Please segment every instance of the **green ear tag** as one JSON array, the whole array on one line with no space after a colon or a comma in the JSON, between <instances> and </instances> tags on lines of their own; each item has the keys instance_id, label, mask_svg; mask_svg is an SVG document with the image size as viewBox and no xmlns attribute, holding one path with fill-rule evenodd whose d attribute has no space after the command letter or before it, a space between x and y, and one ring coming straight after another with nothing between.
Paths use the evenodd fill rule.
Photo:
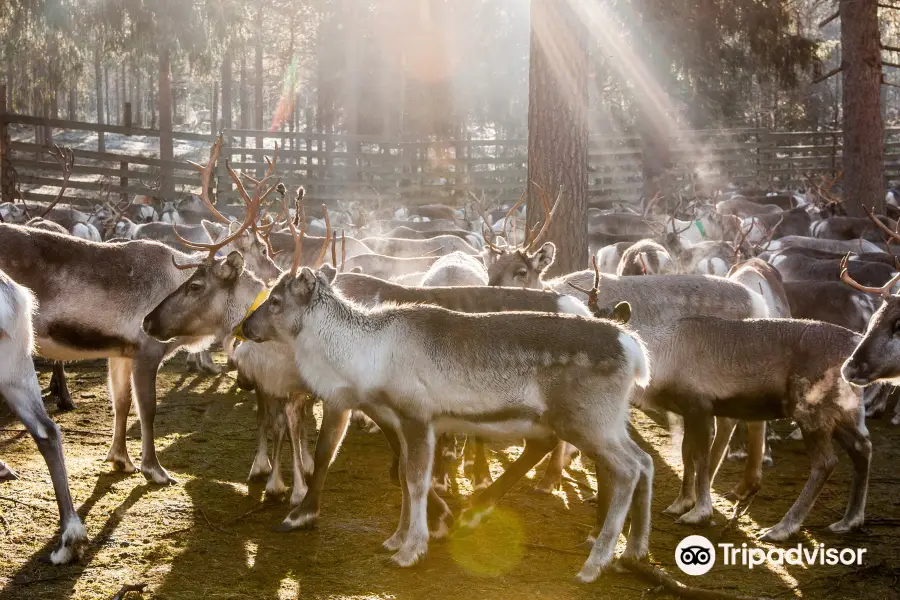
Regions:
<instances>
[{"instance_id":1,"label":"green ear tag","mask_svg":"<svg viewBox=\"0 0 900 600\"><path fill-rule=\"evenodd\" d=\"M701 221L698 220L694 222L694 223L702 238L705 239L707 238L707 235Z\"/></svg>"}]
</instances>

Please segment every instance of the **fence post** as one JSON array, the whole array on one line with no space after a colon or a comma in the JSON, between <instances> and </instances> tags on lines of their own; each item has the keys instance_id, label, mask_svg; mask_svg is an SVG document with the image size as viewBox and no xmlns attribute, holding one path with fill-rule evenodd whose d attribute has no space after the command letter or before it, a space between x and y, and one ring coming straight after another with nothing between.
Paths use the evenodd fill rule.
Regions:
<instances>
[{"instance_id":1,"label":"fence post","mask_svg":"<svg viewBox=\"0 0 900 600\"><path fill-rule=\"evenodd\" d=\"M0 84L0 199L4 202L13 202L15 197L14 177L12 167L12 154L8 127L8 123L6 119L7 111L6 85Z\"/></svg>"},{"instance_id":2,"label":"fence post","mask_svg":"<svg viewBox=\"0 0 900 600\"><path fill-rule=\"evenodd\" d=\"M128 185L128 167L129 163L123 160L120 164L120 171L122 174L120 177L120 187L123 188L121 194L121 199L123 203L127 203L129 198L127 191L125 189ZM131 102L125 102L123 109L123 126L130 128L132 127L132 107ZM125 135L130 136L130 132Z\"/></svg>"}]
</instances>

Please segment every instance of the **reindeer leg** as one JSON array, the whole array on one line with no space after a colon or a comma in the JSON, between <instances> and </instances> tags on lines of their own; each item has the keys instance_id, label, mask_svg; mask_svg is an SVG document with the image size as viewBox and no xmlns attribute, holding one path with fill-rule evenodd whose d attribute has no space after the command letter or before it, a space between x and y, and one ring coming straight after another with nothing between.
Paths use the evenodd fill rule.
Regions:
<instances>
[{"instance_id":1,"label":"reindeer leg","mask_svg":"<svg viewBox=\"0 0 900 600\"><path fill-rule=\"evenodd\" d=\"M147 480L160 485L167 485L177 483L160 464L156 455L154 425L157 401L156 396L156 379L158 371L164 352L160 351L154 352L150 351L147 355L136 357L132 362L132 377L135 396L140 418L142 447L141 470Z\"/></svg>"},{"instance_id":2,"label":"reindeer leg","mask_svg":"<svg viewBox=\"0 0 900 600\"><path fill-rule=\"evenodd\" d=\"M474 489L482 489L488 487L492 482L488 461L487 461L483 438L475 437L475 454L473 470L473 485Z\"/></svg>"},{"instance_id":3,"label":"reindeer leg","mask_svg":"<svg viewBox=\"0 0 900 600\"><path fill-rule=\"evenodd\" d=\"M547 468L543 477L539 483L534 488L536 492L550 494L554 489L559 489L564 469L568 467L574 457L578 453L577 448L565 442L560 442L553 451L547 464Z\"/></svg>"},{"instance_id":4,"label":"reindeer leg","mask_svg":"<svg viewBox=\"0 0 900 600\"><path fill-rule=\"evenodd\" d=\"M854 471L852 477L848 504L843 518L839 521L830 525L829 530L835 533L846 533L857 529L863 525L872 451L872 445L867 434L851 419L839 425L835 431L835 438L852 460Z\"/></svg>"},{"instance_id":5,"label":"reindeer leg","mask_svg":"<svg viewBox=\"0 0 900 600\"><path fill-rule=\"evenodd\" d=\"M475 528L490 513L501 498L557 445L558 440L555 436L547 438L541 438L527 439L522 454L505 470L501 476L475 498L471 507L465 510L460 517L460 528Z\"/></svg>"},{"instance_id":6,"label":"reindeer leg","mask_svg":"<svg viewBox=\"0 0 900 600\"><path fill-rule=\"evenodd\" d=\"M223 368L215 364L212 358L210 349L206 349L198 353L199 366L200 372L209 375L216 375L221 374L224 370Z\"/></svg>"},{"instance_id":7,"label":"reindeer leg","mask_svg":"<svg viewBox=\"0 0 900 600\"><path fill-rule=\"evenodd\" d=\"M127 473L136 473L137 469L129 456L126 443L127 418L133 401L131 372L133 359L123 358L109 358L108 363L108 375L109 391L113 406L114 424L112 443L106 461L113 463L114 469Z\"/></svg>"},{"instance_id":8,"label":"reindeer leg","mask_svg":"<svg viewBox=\"0 0 900 600\"><path fill-rule=\"evenodd\" d=\"M449 445L449 434L441 434L438 438L435 447L435 453L433 458L434 464L433 469L434 473L433 478L432 487L438 494L445 494L449 488L450 484L450 475L447 468L447 461L445 455L446 449Z\"/></svg>"},{"instance_id":9,"label":"reindeer leg","mask_svg":"<svg viewBox=\"0 0 900 600\"><path fill-rule=\"evenodd\" d=\"M336 408L325 402L323 409L323 419L315 450L314 467L307 493L298 507L290 512L277 530L282 531L290 531L295 529L313 526L318 519L321 508L321 497L329 467L338 452L347 430L350 418L351 411Z\"/></svg>"},{"instance_id":10,"label":"reindeer leg","mask_svg":"<svg viewBox=\"0 0 900 600\"><path fill-rule=\"evenodd\" d=\"M64 411L73 410L77 408L71 397L68 387L63 361L54 361L50 385L50 388L57 398L57 405L60 411Z\"/></svg>"},{"instance_id":11,"label":"reindeer leg","mask_svg":"<svg viewBox=\"0 0 900 600\"><path fill-rule=\"evenodd\" d=\"M48 467L53 485L60 518L61 536L60 547L51 554L51 563L56 564L63 564L82 557L84 548L87 543L87 533L74 507L69 487L60 432L58 427L47 414L42 401L36 377L32 376L22 381L12 382L1 390L11 409L22 422L35 441Z\"/></svg>"},{"instance_id":12,"label":"reindeer leg","mask_svg":"<svg viewBox=\"0 0 900 600\"><path fill-rule=\"evenodd\" d=\"M401 422L401 445L404 451L401 460L401 468L405 467L405 480L409 502L408 517L409 524L407 534L399 550L391 559L396 565L403 567L412 566L421 560L427 551L429 538L427 511L427 497L430 485L435 442L435 434L430 424L404 418Z\"/></svg>"},{"instance_id":13,"label":"reindeer leg","mask_svg":"<svg viewBox=\"0 0 900 600\"><path fill-rule=\"evenodd\" d=\"M689 435L695 436L692 445L692 459L696 475L695 492L697 500L693 508L681 516L676 522L686 524L699 524L708 522L713 513L711 494L711 469L710 445L715 432L715 417L697 416L685 416L685 438ZM722 455L727 445L726 440L721 449Z\"/></svg>"},{"instance_id":14,"label":"reindeer leg","mask_svg":"<svg viewBox=\"0 0 900 600\"><path fill-rule=\"evenodd\" d=\"M267 497L274 498L280 498L287 489L282 477L281 468L281 454L287 429L286 417L283 402L278 409L278 413L274 419L273 430L273 451L272 470L267 481L265 492Z\"/></svg>"},{"instance_id":15,"label":"reindeer leg","mask_svg":"<svg viewBox=\"0 0 900 600\"><path fill-rule=\"evenodd\" d=\"M688 426L688 419L684 419L684 430L682 442L682 456L684 473L683 475L681 491L677 499L668 507L663 512L670 515L679 516L692 509L696 502L695 477L695 466L693 461L694 449L693 451L695 433Z\"/></svg>"},{"instance_id":16,"label":"reindeer leg","mask_svg":"<svg viewBox=\"0 0 900 600\"><path fill-rule=\"evenodd\" d=\"M651 514L652 486L654 474L654 467L652 458L631 438L627 436L625 443L640 466L640 476L631 502L631 524L623 557L641 560L649 553L649 538L651 526ZM604 514L604 523L607 518ZM598 505L598 517L600 513Z\"/></svg>"},{"instance_id":17,"label":"reindeer leg","mask_svg":"<svg viewBox=\"0 0 900 600\"><path fill-rule=\"evenodd\" d=\"M743 476L741 480L727 496L728 498L738 500L738 505L743 505L758 492L761 486L762 474L762 466L764 461L766 445L766 421L747 421L748 432L747 441L747 448L748 452Z\"/></svg>"},{"instance_id":18,"label":"reindeer leg","mask_svg":"<svg viewBox=\"0 0 900 600\"><path fill-rule=\"evenodd\" d=\"M293 485L290 501L292 506L299 506L307 492L307 487L303 465L303 446L305 435L302 430L306 428L305 417L305 394L292 394L284 407L288 428L289 439L291 446Z\"/></svg>"},{"instance_id":19,"label":"reindeer leg","mask_svg":"<svg viewBox=\"0 0 900 600\"><path fill-rule=\"evenodd\" d=\"M761 540L774 542L786 540L799 530L805 518L808 514L834 468L837 462L832 442L832 432L824 428L818 429L807 429L805 424L801 424L803 439L810 457L811 469L809 479L795 502L779 523L766 531L760 536Z\"/></svg>"},{"instance_id":20,"label":"reindeer leg","mask_svg":"<svg viewBox=\"0 0 900 600\"><path fill-rule=\"evenodd\" d=\"M257 403L257 451L247 481L261 481L273 471L268 455L267 439L276 403L263 392L257 389L256 393Z\"/></svg>"},{"instance_id":21,"label":"reindeer leg","mask_svg":"<svg viewBox=\"0 0 900 600\"><path fill-rule=\"evenodd\" d=\"M588 583L594 581L613 560L616 543L621 532L633 497L643 474L641 463L630 448L616 440L600 440L592 443L585 439L574 441L587 458L600 465L607 478L610 487L608 511L605 515L601 514L599 501L598 506L597 522L600 527L600 533L588 558L576 578L579 582Z\"/></svg>"},{"instance_id":22,"label":"reindeer leg","mask_svg":"<svg viewBox=\"0 0 900 600\"><path fill-rule=\"evenodd\" d=\"M18 475L0 459L0 482L10 481L18 479Z\"/></svg>"}]
</instances>

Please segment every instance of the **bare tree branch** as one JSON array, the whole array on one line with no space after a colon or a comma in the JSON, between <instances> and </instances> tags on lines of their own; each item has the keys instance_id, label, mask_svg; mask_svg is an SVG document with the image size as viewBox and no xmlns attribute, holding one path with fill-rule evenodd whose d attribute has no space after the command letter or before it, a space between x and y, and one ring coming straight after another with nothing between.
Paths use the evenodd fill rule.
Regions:
<instances>
[{"instance_id":1,"label":"bare tree branch","mask_svg":"<svg viewBox=\"0 0 900 600\"><path fill-rule=\"evenodd\" d=\"M812 83L814 84L822 82L839 73L843 70L843 62L841 65L835 68L823 75L813 80Z\"/></svg>"},{"instance_id":2,"label":"bare tree branch","mask_svg":"<svg viewBox=\"0 0 900 600\"><path fill-rule=\"evenodd\" d=\"M819 28L825 27L827 25L831 22L840 17L840 9L819 23Z\"/></svg>"}]
</instances>

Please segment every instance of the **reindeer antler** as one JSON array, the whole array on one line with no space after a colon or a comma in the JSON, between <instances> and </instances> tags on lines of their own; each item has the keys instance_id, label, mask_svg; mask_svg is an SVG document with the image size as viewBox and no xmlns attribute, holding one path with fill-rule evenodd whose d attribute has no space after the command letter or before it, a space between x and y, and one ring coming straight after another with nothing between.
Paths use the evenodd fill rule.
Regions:
<instances>
[{"instance_id":1,"label":"reindeer antler","mask_svg":"<svg viewBox=\"0 0 900 600\"><path fill-rule=\"evenodd\" d=\"M594 314L598 306L599 296L599 289L601 278L600 272L597 261L596 254L592 258L592 264L595 276L592 290L587 290L568 281L568 285L574 289L588 296L588 306Z\"/></svg>"},{"instance_id":2,"label":"reindeer antler","mask_svg":"<svg viewBox=\"0 0 900 600\"><path fill-rule=\"evenodd\" d=\"M841 269L840 278L843 282L857 290L868 293L876 294L886 298L891 296L891 289L900 279L900 272L880 288L865 286L854 280L849 273L849 261L850 253L848 252L841 261L840 266ZM895 263L900 270L900 264L895 257Z\"/></svg>"},{"instance_id":3,"label":"reindeer antler","mask_svg":"<svg viewBox=\"0 0 900 600\"><path fill-rule=\"evenodd\" d=\"M213 260L217 251L224 247L239 237L248 229L256 226L257 217L262 201L276 188L277 184L264 191L264 180L257 182L255 193L252 199L247 193L237 174L226 161L226 167L246 205L246 211L244 221L236 231L226 236L223 240L209 244L194 242L184 239L178 234L176 226L172 224L176 239L183 245L193 250L209 252L207 258L199 263L191 263L180 265L172 258L176 267L183 270L198 267ZM219 218L230 225L231 221L227 219L218 212L209 200L207 195L208 181L219 152L222 139L220 135L211 152L210 162L205 169L200 167L204 179L203 199L208 208Z\"/></svg>"},{"instance_id":4,"label":"reindeer antler","mask_svg":"<svg viewBox=\"0 0 900 600\"><path fill-rule=\"evenodd\" d=\"M526 252L531 251L533 248L542 244L547 234L549 226L555 215L561 200L563 189L561 185L555 201L551 209L548 199L542 188L537 183L531 182L537 188L539 197L544 207L545 213L545 217L541 229L536 236L528 236L532 238L524 248Z\"/></svg>"},{"instance_id":5,"label":"reindeer antler","mask_svg":"<svg viewBox=\"0 0 900 600\"><path fill-rule=\"evenodd\" d=\"M210 156L206 166L201 165L192 161L186 161L201 173L202 186L201 191L200 198L203 203L218 220L226 224L230 224L231 220L219 212L215 207L209 196L209 190L211 186L212 177L220 152L223 141L221 133L217 138L210 151Z\"/></svg>"},{"instance_id":6,"label":"reindeer antler","mask_svg":"<svg viewBox=\"0 0 900 600\"><path fill-rule=\"evenodd\" d=\"M55 159L62 169L63 177L59 192L53 201L48 206L38 217L43 218L53 209L62 198L67 188L68 182L73 170L74 164L74 154L72 149L68 147L62 147L55 145L53 149L48 149L48 153Z\"/></svg>"},{"instance_id":7,"label":"reindeer antler","mask_svg":"<svg viewBox=\"0 0 900 600\"><path fill-rule=\"evenodd\" d=\"M869 219L880 229L892 239L896 241L900 241L900 233L893 231L884 224L881 220L877 218L873 211L864 206L863 205L863 209Z\"/></svg>"},{"instance_id":8,"label":"reindeer antler","mask_svg":"<svg viewBox=\"0 0 900 600\"><path fill-rule=\"evenodd\" d=\"M775 234L780 226L784 220L784 215L782 215L778 222L774 226L768 230L768 234L766 236L763 241L765 245L761 244L754 244L754 247L757 251L759 253L767 251L772 241Z\"/></svg>"}]
</instances>

